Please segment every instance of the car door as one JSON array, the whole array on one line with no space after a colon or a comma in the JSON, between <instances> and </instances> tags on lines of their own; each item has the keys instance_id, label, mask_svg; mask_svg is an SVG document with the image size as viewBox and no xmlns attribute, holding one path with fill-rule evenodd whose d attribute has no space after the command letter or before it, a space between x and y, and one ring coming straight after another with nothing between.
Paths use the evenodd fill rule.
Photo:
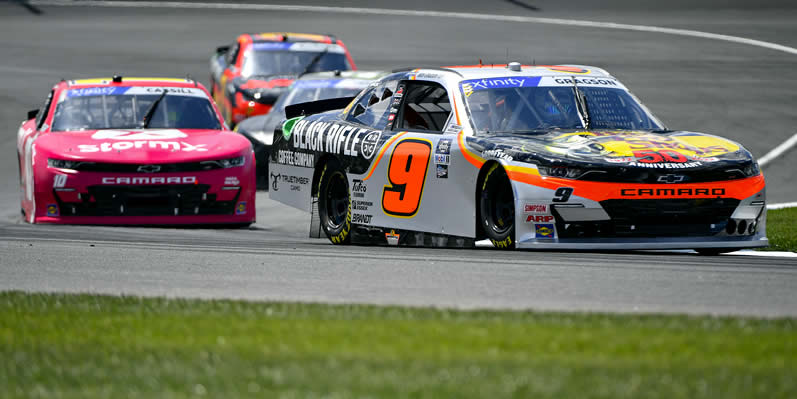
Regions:
<instances>
[{"instance_id":1,"label":"car door","mask_svg":"<svg viewBox=\"0 0 797 399\"><path fill-rule=\"evenodd\" d=\"M456 136L460 129L451 129L457 124L451 106L451 94L446 90L442 81L410 80L400 80L391 94L389 107L383 115L384 129L381 150L374 157L367 172L359 176L351 175L353 222L383 227L471 237L475 235L473 207L474 197L470 184L463 184L462 179L473 179L465 174L455 175L454 171L465 169L461 157L457 157Z\"/></svg>"}]
</instances>

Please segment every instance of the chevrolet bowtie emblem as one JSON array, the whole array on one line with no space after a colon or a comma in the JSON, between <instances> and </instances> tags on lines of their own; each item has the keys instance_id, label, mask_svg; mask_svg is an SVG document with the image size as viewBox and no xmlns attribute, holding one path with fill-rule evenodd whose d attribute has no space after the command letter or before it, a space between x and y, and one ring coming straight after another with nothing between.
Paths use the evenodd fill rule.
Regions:
<instances>
[{"instance_id":1,"label":"chevrolet bowtie emblem","mask_svg":"<svg viewBox=\"0 0 797 399\"><path fill-rule=\"evenodd\" d=\"M668 175L660 175L657 180L658 182L667 183L678 183L684 181L687 177L683 175L667 174Z\"/></svg>"},{"instance_id":2,"label":"chevrolet bowtie emblem","mask_svg":"<svg viewBox=\"0 0 797 399\"><path fill-rule=\"evenodd\" d=\"M161 170L161 166L157 165L142 165L137 168L138 173L139 172L146 173L155 173L160 171Z\"/></svg>"}]
</instances>

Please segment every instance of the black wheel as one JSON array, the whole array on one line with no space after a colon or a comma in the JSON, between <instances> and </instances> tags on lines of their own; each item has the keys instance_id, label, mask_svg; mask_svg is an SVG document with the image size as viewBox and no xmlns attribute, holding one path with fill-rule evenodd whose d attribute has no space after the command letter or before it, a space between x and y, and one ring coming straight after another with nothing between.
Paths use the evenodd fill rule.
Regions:
<instances>
[{"instance_id":1,"label":"black wheel","mask_svg":"<svg viewBox=\"0 0 797 399\"><path fill-rule=\"evenodd\" d=\"M699 255L706 256L714 256L719 255L725 253L733 252L738 250L738 248L700 248L695 250Z\"/></svg>"},{"instance_id":2,"label":"black wheel","mask_svg":"<svg viewBox=\"0 0 797 399\"><path fill-rule=\"evenodd\" d=\"M512 187L506 172L497 164L493 164L487 172L482 183L480 198L480 223L485 233L496 248L505 249L513 249L515 245L515 207Z\"/></svg>"},{"instance_id":3,"label":"black wheel","mask_svg":"<svg viewBox=\"0 0 797 399\"><path fill-rule=\"evenodd\" d=\"M347 178L345 173L335 160L326 164L319 179L318 200L319 217L322 229L333 244L348 244L351 239L350 235L352 214L350 196Z\"/></svg>"}]
</instances>

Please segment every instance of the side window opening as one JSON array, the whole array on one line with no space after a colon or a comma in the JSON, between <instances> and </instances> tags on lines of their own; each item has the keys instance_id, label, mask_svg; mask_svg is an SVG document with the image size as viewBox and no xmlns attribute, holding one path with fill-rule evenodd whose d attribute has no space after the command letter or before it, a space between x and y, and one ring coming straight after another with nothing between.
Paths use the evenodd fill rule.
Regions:
<instances>
[{"instance_id":1,"label":"side window opening","mask_svg":"<svg viewBox=\"0 0 797 399\"><path fill-rule=\"evenodd\" d=\"M240 47L240 45L237 41L230 49L227 53L226 62L227 66L230 67L234 67L237 59Z\"/></svg>"},{"instance_id":2,"label":"side window opening","mask_svg":"<svg viewBox=\"0 0 797 399\"><path fill-rule=\"evenodd\" d=\"M451 113L451 105L447 91L439 83L420 81L411 81L406 84L403 101L397 117L398 121L393 130L401 130L408 129L442 133Z\"/></svg>"},{"instance_id":3,"label":"side window opening","mask_svg":"<svg viewBox=\"0 0 797 399\"><path fill-rule=\"evenodd\" d=\"M347 117L349 121L369 126L380 130L385 128L387 124L389 111L392 101L393 94L397 85L397 81L388 81L381 85L365 91L357 101Z\"/></svg>"},{"instance_id":4,"label":"side window opening","mask_svg":"<svg viewBox=\"0 0 797 399\"><path fill-rule=\"evenodd\" d=\"M47 118L54 94L54 90L51 90L41 110L38 112L35 123L37 129L41 129L44 120Z\"/></svg>"}]
</instances>

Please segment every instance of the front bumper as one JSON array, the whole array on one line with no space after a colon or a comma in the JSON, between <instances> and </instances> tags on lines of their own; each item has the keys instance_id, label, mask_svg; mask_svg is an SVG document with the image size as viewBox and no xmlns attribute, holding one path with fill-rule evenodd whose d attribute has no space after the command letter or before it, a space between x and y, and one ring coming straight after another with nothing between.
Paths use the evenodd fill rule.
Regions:
<instances>
[{"instance_id":1,"label":"front bumper","mask_svg":"<svg viewBox=\"0 0 797 399\"><path fill-rule=\"evenodd\" d=\"M246 224L255 222L255 200L254 167L251 163L240 167L188 173L143 173L113 174L94 172L81 172L48 168L43 178L39 176L36 184L34 223L145 225L161 224L172 225L199 224Z\"/></svg>"}]
</instances>

